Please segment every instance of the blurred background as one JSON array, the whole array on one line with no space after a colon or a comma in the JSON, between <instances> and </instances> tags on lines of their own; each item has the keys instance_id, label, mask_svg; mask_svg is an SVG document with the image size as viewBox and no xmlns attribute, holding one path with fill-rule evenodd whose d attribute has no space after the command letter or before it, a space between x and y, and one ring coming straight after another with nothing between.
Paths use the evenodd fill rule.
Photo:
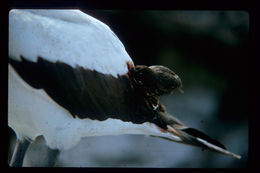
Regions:
<instances>
[{"instance_id":1,"label":"blurred background","mask_svg":"<svg viewBox=\"0 0 260 173\"><path fill-rule=\"evenodd\" d=\"M107 24L120 39L136 65L162 65L171 69L179 75L183 83L184 94L178 93L163 97L161 100L166 107L168 112L177 117L185 124L205 132L222 143L231 151L242 156L241 160L215 153L153 137L134 135L94 137L83 138L77 146L69 150L62 152L56 166L61 167L160 167L189 168L242 168L248 166L248 82L247 77L248 73L249 43L249 14L245 11L151 11L90 10L82 9L81 10ZM29 149L24 162L24 166L40 166L43 161L42 157L48 149L44 146L45 140L39 136ZM15 134L9 128L9 137L10 141L9 154L10 159L14 146Z\"/></svg>"}]
</instances>

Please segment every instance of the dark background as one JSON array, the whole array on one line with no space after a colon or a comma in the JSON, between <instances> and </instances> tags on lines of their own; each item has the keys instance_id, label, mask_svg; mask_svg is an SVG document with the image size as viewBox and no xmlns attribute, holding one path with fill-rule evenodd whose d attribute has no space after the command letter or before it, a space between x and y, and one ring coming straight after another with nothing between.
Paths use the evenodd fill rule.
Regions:
<instances>
[{"instance_id":1,"label":"dark background","mask_svg":"<svg viewBox=\"0 0 260 173\"><path fill-rule=\"evenodd\" d=\"M177 117L187 125L201 130L220 141L232 152L242 155L242 159L239 160L213 152L201 151L200 149L155 138L149 137L129 135L84 138L75 148L62 153L56 166L69 166L142 167L163 167L228 168L247 167L248 155L248 86L249 82L248 77L249 39L249 14L245 11L195 11L151 10L89 10L81 8L81 10L107 24L121 40L130 56L136 65L163 65L171 69L179 75L183 83L184 94L176 93L162 98L162 102L166 105L167 111ZM34 145L29 148L32 152L26 156L25 165L35 165L40 152L44 152L44 148L40 148L43 142L43 138L38 138Z\"/></svg>"}]
</instances>

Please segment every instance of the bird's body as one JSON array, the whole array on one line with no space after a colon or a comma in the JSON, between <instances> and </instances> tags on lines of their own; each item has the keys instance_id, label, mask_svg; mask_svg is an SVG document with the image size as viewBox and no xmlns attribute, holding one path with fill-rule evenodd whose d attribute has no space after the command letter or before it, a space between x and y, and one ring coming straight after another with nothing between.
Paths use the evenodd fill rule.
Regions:
<instances>
[{"instance_id":1,"label":"bird's body","mask_svg":"<svg viewBox=\"0 0 260 173\"><path fill-rule=\"evenodd\" d=\"M128 55L120 41L107 26L91 17L77 10L66 10L67 13L61 10L35 10L13 10L10 14L10 19L9 54L11 58L9 68L9 124L16 132L19 137L25 137L33 140L40 135L44 135L48 145L52 148L63 149L67 149L71 147L79 141L81 137L88 136L115 134L121 134L142 133L130 131L137 129L143 125L142 120L135 120L131 113L131 109L138 111L136 107L134 92L126 75L128 71L127 63L132 63L131 59ZM82 24L78 26L80 31L68 31L70 29L59 29L69 24L74 25ZM78 18L83 16L82 20L73 21L67 20L67 14L77 15ZM20 28L23 28L23 32L29 35L25 44L23 34L20 33ZM80 34L87 37L79 40L75 39ZM55 18L49 18L49 14L55 14ZM88 31L89 27L94 28L95 32ZM89 39L94 43L81 42ZM36 35L39 42L35 42ZM133 124L130 120L131 120L139 124ZM121 124L120 121L129 121ZM133 106L128 106L131 101ZM83 57L80 61L78 56ZM104 128L109 125L111 128ZM105 52L113 52L108 54ZM114 131L111 127L115 127ZM100 30L104 32L97 32Z\"/></svg>"},{"instance_id":2,"label":"bird's body","mask_svg":"<svg viewBox=\"0 0 260 173\"><path fill-rule=\"evenodd\" d=\"M69 149L79 142L82 137L89 136L132 134L142 134L156 136L179 142L217 151L227 155L238 156L225 150L224 145L194 129L187 127L177 119L167 113L166 108L159 102L160 95L167 94L181 87L181 81L175 73L166 68L153 66L149 67L135 66L120 40L116 36L107 25L78 10L11 10L9 14L9 64L8 95L8 124L16 133L19 140L33 140L38 136L43 135L47 144L51 149L64 150ZM148 73L138 73L138 68L148 69ZM152 80L152 84L146 82ZM159 85L154 85L158 81Z\"/></svg>"},{"instance_id":3,"label":"bird's body","mask_svg":"<svg viewBox=\"0 0 260 173\"><path fill-rule=\"evenodd\" d=\"M139 134L156 135L160 133L160 129L152 128L153 124L132 119L136 123L133 123L126 119L129 117L115 118L108 118L104 116L99 116L91 115L80 118L75 115L75 119L70 112L62 107L54 101L51 97L47 95L45 91L41 89L37 89L33 88L21 79L12 66L9 66L9 96L8 103L9 107L8 112L8 123L16 132L19 137L25 137L34 140L37 136L44 135L48 146L54 149L56 148L61 150L70 148L79 142L81 137L90 136L115 135L126 134ZM112 101L110 107L114 106ZM113 93L117 91L110 91ZM113 117L113 115L109 116Z\"/></svg>"}]
</instances>

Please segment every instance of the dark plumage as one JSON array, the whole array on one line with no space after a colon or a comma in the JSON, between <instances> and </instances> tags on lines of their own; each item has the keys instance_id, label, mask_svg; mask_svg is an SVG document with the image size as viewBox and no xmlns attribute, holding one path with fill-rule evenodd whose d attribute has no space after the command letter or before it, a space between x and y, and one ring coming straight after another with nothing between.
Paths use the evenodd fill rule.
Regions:
<instances>
[{"instance_id":1,"label":"dark plumage","mask_svg":"<svg viewBox=\"0 0 260 173\"><path fill-rule=\"evenodd\" d=\"M163 66L152 66L148 67L143 65L137 65L137 66L131 69L131 73L137 86L138 86L145 89L147 95L156 96L160 97L159 96L172 93L173 91L182 87L182 83L180 78L172 71L168 68Z\"/></svg>"}]
</instances>

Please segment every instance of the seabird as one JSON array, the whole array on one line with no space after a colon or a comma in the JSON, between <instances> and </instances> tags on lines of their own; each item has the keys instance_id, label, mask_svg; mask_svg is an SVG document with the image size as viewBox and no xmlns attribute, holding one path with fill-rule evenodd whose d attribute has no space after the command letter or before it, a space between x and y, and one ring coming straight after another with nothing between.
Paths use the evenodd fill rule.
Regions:
<instances>
[{"instance_id":1,"label":"seabird","mask_svg":"<svg viewBox=\"0 0 260 173\"><path fill-rule=\"evenodd\" d=\"M169 94L177 90L182 91L182 82L178 75L171 70L163 66L153 66L135 65L121 42L108 26L96 19L78 10L24 10L12 9L9 13L9 47L8 80L8 125L15 131L17 138L15 150L9 166L22 166L24 156L29 145L38 136L43 135L47 145L51 150L52 156L49 166L53 166L60 151L71 148L77 144L82 137L91 136L134 134L140 134L153 136L214 151L237 158L241 156L229 152L221 143L196 129L186 126L179 120L167 112L165 107L160 100L160 96Z\"/></svg>"}]
</instances>

